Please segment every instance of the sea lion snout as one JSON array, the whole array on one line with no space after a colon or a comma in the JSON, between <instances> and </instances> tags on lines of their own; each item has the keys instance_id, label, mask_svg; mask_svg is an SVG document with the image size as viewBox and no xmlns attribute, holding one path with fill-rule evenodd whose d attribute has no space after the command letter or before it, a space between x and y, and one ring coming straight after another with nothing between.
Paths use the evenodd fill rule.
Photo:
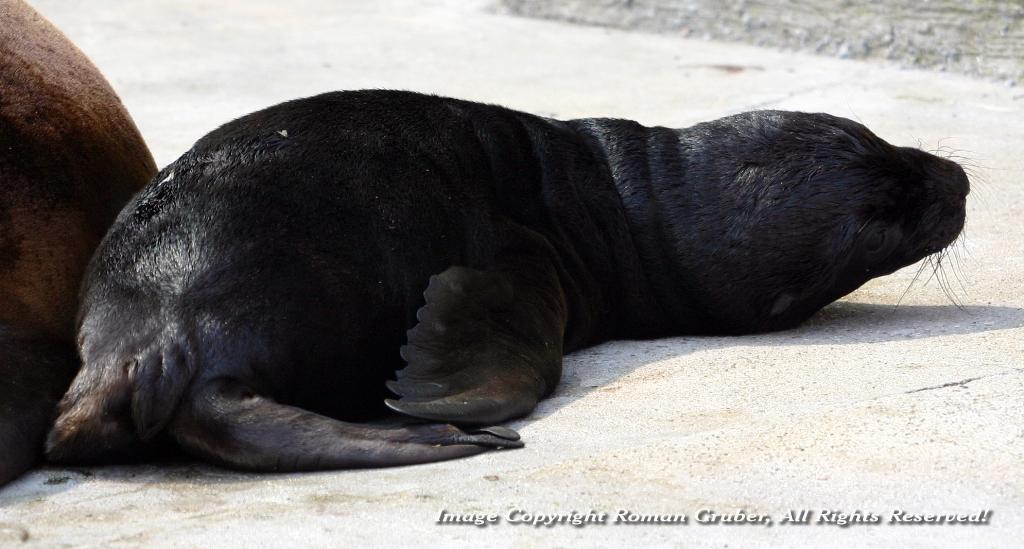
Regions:
<instances>
[{"instance_id":1,"label":"sea lion snout","mask_svg":"<svg viewBox=\"0 0 1024 549\"><path fill-rule=\"evenodd\" d=\"M944 205L946 221L936 228L937 236L944 247L952 243L962 230L966 217L966 199L970 192L970 181L964 169L957 163L950 160L936 157L933 177L936 182L934 187L945 188L945 197L939 201Z\"/></svg>"},{"instance_id":2,"label":"sea lion snout","mask_svg":"<svg viewBox=\"0 0 1024 549\"><path fill-rule=\"evenodd\" d=\"M953 243L962 231L966 218L966 199L970 191L970 180L962 166L955 161L916 149L904 148L903 151L914 173L919 174L919 179L913 189L920 195L918 199L921 205L919 216L907 215L907 223L916 225L909 248L908 255L915 261L942 250Z\"/></svg>"}]
</instances>

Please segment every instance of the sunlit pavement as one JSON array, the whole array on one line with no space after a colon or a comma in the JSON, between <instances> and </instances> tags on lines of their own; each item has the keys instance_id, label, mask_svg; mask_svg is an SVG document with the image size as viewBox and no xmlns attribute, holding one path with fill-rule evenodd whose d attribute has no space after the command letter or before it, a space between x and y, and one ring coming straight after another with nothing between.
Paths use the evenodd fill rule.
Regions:
<instances>
[{"instance_id":1,"label":"sunlit pavement","mask_svg":"<svg viewBox=\"0 0 1024 549\"><path fill-rule=\"evenodd\" d=\"M1024 223L1024 89L967 78L732 45L512 18L479 1L187 1L40 0L33 3L91 57L119 92L161 165L171 162L205 132L237 116L280 101L335 89L401 88L487 101L553 117L612 116L677 127L757 107L822 111L859 120L892 143L936 149L965 158L974 175L966 238L939 275L927 270L896 307L918 266L868 284L797 330L753 337L676 339L609 343L568 357L562 386L530 417L514 423L528 446L460 461L394 469L294 475L248 475L197 465L38 470L0 491L0 546L193 547L447 547L795 546L826 547L838 542L863 546L1016 545L1024 534ZM895 510L911 514L990 513L982 525L891 525ZM571 512L607 513L607 524L534 526L517 519ZM615 524L621 510L639 515L687 514L687 524ZM435 524L442 513L498 515L498 522L485 527ZM739 512L772 516L772 526L697 521ZM823 511L878 516L878 524L818 523ZM780 524L788 512L813 511L809 525ZM941 289L939 279L947 284L960 308Z\"/></svg>"}]
</instances>

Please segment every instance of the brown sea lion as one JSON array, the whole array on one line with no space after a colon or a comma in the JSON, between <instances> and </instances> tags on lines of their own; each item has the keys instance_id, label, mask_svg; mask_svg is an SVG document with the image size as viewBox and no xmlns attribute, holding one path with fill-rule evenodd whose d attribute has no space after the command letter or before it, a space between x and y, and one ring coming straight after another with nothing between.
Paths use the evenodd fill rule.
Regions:
<instances>
[{"instance_id":1,"label":"brown sea lion","mask_svg":"<svg viewBox=\"0 0 1024 549\"><path fill-rule=\"evenodd\" d=\"M138 131L113 90L87 58L63 34L25 3L18 0L0 0L0 450L0 485L21 474L41 456L45 435L54 417L54 405L67 388L78 366L73 342L79 285L88 259L121 207L156 171L155 164Z\"/></svg>"},{"instance_id":2,"label":"brown sea lion","mask_svg":"<svg viewBox=\"0 0 1024 549\"><path fill-rule=\"evenodd\" d=\"M649 338L679 334L736 334L792 327L865 282L936 253L953 241L963 226L969 181L958 164L918 150L890 145L856 122L824 114L759 110L677 130L609 119L551 120L490 105L397 91L334 92L274 106L221 126L166 168L121 213L90 265L84 289L78 337L84 366L60 406L61 414L48 440L48 457L64 463L102 462L132 452L165 435L194 455L240 469L285 471L424 463L522 444L511 429L482 427L529 413L559 382L563 353L615 338ZM387 428L358 422L386 410L384 404L403 415L435 422Z\"/></svg>"}]
</instances>

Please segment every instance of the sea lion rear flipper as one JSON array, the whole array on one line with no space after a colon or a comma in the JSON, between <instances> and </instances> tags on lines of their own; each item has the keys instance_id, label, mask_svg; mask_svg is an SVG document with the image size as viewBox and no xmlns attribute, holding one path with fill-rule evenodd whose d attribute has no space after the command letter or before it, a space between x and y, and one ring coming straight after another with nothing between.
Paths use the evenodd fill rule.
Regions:
<instances>
[{"instance_id":1,"label":"sea lion rear flipper","mask_svg":"<svg viewBox=\"0 0 1024 549\"><path fill-rule=\"evenodd\" d=\"M421 424L387 428L347 423L284 404L253 393L241 382L224 377L207 382L185 399L169 427L171 435L188 451L230 467L259 471L297 471L402 465L432 462L477 454L493 448L513 448L523 446L514 431L498 428L468 432L446 424Z\"/></svg>"},{"instance_id":2,"label":"sea lion rear flipper","mask_svg":"<svg viewBox=\"0 0 1024 549\"><path fill-rule=\"evenodd\" d=\"M194 374L195 358L189 356L192 350L190 338L178 324L171 324L154 331L142 330L142 336L130 336L123 331L113 332L108 329L110 318L124 318L122 313L115 312L101 321L95 320L82 330L79 341L83 367L58 405L58 414L46 442L46 456L52 462L74 464L120 461L135 461L151 454L164 452L162 441L157 435L172 417ZM134 326L144 326L143 322L135 320ZM111 340L118 341L119 345L110 345Z\"/></svg>"},{"instance_id":3,"label":"sea lion rear flipper","mask_svg":"<svg viewBox=\"0 0 1024 549\"><path fill-rule=\"evenodd\" d=\"M184 344L175 344L179 332L175 326L164 332L170 334L166 343L161 342L147 350L131 363L128 368L128 377L132 387L131 406L131 415L138 437L144 441L152 439L169 421L194 373L195 359L189 359L186 355L190 350L186 339Z\"/></svg>"},{"instance_id":4,"label":"sea lion rear flipper","mask_svg":"<svg viewBox=\"0 0 1024 549\"><path fill-rule=\"evenodd\" d=\"M496 271L482 271L461 267L452 267L432 278L425 293L426 303L417 313L418 324L408 332L408 344L400 350L408 366L397 373L397 381L388 382L388 387L403 398L385 401L395 411L418 418L477 425L496 423L530 413L539 400L554 389L561 375L562 342L567 314L564 295L554 267L546 260L517 258Z\"/></svg>"}]
</instances>

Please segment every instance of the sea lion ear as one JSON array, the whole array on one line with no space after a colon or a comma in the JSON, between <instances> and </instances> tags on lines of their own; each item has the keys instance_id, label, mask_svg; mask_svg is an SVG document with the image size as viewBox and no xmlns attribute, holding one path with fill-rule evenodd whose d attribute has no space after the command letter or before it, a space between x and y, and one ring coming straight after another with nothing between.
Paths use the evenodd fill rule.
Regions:
<instances>
[{"instance_id":1,"label":"sea lion ear","mask_svg":"<svg viewBox=\"0 0 1024 549\"><path fill-rule=\"evenodd\" d=\"M788 310L795 300L795 295L790 292L784 292L776 298L771 308L769 315L772 317L778 316Z\"/></svg>"}]
</instances>

